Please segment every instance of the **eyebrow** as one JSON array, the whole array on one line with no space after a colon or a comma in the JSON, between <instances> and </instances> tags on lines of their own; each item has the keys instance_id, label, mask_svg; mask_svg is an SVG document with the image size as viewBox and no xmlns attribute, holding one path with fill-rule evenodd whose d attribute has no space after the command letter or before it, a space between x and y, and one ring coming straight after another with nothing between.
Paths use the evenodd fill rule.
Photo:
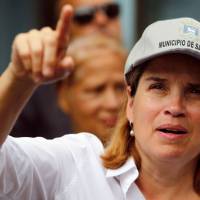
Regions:
<instances>
[{"instance_id":1,"label":"eyebrow","mask_svg":"<svg viewBox=\"0 0 200 200\"><path fill-rule=\"evenodd\" d=\"M156 77L150 76L152 77L148 77L144 80L151 81L162 82L166 82L167 80L163 78Z\"/></svg>"},{"instance_id":2,"label":"eyebrow","mask_svg":"<svg viewBox=\"0 0 200 200\"><path fill-rule=\"evenodd\" d=\"M167 82L167 79L156 77L150 76L152 77L148 77L144 80L150 81L161 82ZM200 87L200 83L188 83L187 85L190 87L197 87L195 88Z\"/></svg>"},{"instance_id":3,"label":"eyebrow","mask_svg":"<svg viewBox=\"0 0 200 200\"><path fill-rule=\"evenodd\" d=\"M198 88L196 87L200 88L200 84L198 83L189 83L188 86L194 88L192 87Z\"/></svg>"}]
</instances>

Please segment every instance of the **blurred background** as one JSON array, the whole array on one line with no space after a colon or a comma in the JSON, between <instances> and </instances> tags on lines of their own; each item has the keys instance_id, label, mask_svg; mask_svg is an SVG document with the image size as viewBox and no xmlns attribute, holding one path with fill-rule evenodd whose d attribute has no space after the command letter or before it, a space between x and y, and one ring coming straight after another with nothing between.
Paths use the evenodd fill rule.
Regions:
<instances>
[{"instance_id":1,"label":"blurred background","mask_svg":"<svg viewBox=\"0 0 200 200\"><path fill-rule=\"evenodd\" d=\"M16 1L10 0L0 0L0 73L6 67L9 61L10 51L10 47L13 39L16 34L20 32L25 32L32 28L39 28L44 26L49 25L53 26L55 20L54 17L54 8L55 0L20 0ZM117 0L120 4L122 8L122 13L121 17L123 29L123 33L124 43L129 50L138 38L146 25L147 25L157 20L178 17L183 17L185 16L192 17L198 20L200 19L200 15L199 11L200 5L200 1L198 0L131 0Z\"/></svg>"}]
</instances>

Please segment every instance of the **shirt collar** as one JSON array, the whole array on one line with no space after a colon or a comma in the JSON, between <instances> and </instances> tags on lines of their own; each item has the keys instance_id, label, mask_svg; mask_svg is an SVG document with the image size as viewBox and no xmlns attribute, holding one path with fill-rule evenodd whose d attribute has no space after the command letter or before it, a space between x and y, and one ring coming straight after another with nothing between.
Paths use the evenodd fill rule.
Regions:
<instances>
[{"instance_id":1,"label":"shirt collar","mask_svg":"<svg viewBox=\"0 0 200 200\"><path fill-rule=\"evenodd\" d=\"M137 169L136 165L132 157L130 157L120 168L116 169L107 169L106 176L108 178L112 178L110 177L116 178L119 182L124 193L125 194L126 194L132 183L138 178L139 174L138 170Z\"/></svg>"}]
</instances>

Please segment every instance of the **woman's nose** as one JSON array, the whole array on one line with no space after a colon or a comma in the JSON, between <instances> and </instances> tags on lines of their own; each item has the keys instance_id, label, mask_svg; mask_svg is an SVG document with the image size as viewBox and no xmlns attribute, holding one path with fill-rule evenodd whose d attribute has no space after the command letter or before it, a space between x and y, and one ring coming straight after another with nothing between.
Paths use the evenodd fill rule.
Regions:
<instances>
[{"instance_id":1,"label":"woman's nose","mask_svg":"<svg viewBox=\"0 0 200 200\"><path fill-rule=\"evenodd\" d=\"M164 112L165 114L170 115L173 117L184 117L186 112L185 106L184 103L184 98L180 95L174 95L174 96L168 99L168 102Z\"/></svg>"},{"instance_id":2,"label":"woman's nose","mask_svg":"<svg viewBox=\"0 0 200 200\"><path fill-rule=\"evenodd\" d=\"M120 106L120 104L122 100L121 101L122 97L123 96L118 97L120 96L115 93L117 92L110 90L112 91L107 91L104 97L105 97L104 100L104 107L111 110L118 110Z\"/></svg>"},{"instance_id":3,"label":"woman's nose","mask_svg":"<svg viewBox=\"0 0 200 200\"><path fill-rule=\"evenodd\" d=\"M101 11L97 11L97 13L95 15L95 21L96 25L101 26L106 26L108 22L109 18L108 20L108 17L105 15L106 14Z\"/></svg>"}]
</instances>

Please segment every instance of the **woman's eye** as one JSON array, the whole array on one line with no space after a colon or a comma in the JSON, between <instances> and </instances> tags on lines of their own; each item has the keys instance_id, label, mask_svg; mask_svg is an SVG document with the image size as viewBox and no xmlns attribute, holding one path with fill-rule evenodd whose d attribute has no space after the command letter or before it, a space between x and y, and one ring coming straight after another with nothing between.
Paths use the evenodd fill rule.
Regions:
<instances>
[{"instance_id":1,"label":"woman's eye","mask_svg":"<svg viewBox=\"0 0 200 200\"><path fill-rule=\"evenodd\" d=\"M116 84L115 86L115 90L121 92L125 91L125 86L122 82L122 84L118 83L120 84Z\"/></svg>"},{"instance_id":2,"label":"woman's eye","mask_svg":"<svg viewBox=\"0 0 200 200\"><path fill-rule=\"evenodd\" d=\"M104 90L104 86L102 85L103 86L99 86L92 88L87 89L87 93L94 94L99 94Z\"/></svg>"},{"instance_id":3,"label":"woman's eye","mask_svg":"<svg viewBox=\"0 0 200 200\"><path fill-rule=\"evenodd\" d=\"M165 90L165 87L163 83L154 83L150 85L149 88L150 89L163 90Z\"/></svg>"},{"instance_id":4,"label":"woman's eye","mask_svg":"<svg viewBox=\"0 0 200 200\"><path fill-rule=\"evenodd\" d=\"M190 93L197 95L200 95L200 88L190 88Z\"/></svg>"}]
</instances>

